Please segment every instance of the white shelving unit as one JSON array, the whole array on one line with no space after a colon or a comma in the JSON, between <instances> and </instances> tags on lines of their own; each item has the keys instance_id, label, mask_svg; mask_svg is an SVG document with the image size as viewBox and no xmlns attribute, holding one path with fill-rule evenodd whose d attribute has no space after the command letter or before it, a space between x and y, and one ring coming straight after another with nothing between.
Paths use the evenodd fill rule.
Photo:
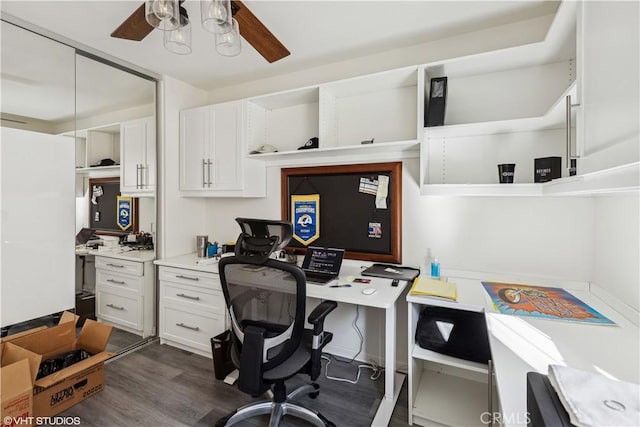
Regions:
<instances>
[{"instance_id":1,"label":"white shelving unit","mask_svg":"<svg viewBox=\"0 0 640 427\"><path fill-rule=\"evenodd\" d=\"M253 158L259 158L271 161L282 158L318 157L335 154L340 155L378 153L392 151L417 151L419 147L417 94L419 81L417 66L403 68L274 94L247 99L247 134L249 150L255 150L264 145L273 145L279 152L247 155ZM319 137L319 149L297 150L311 137ZM373 139L374 144L362 144L360 142Z\"/></svg>"},{"instance_id":2,"label":"white shelving unit","mask_svg":"<svg viewBox=\"0 0 640 427\"><path fill-rule=\"evenodd\" d=\"M422 348L414 341L421 309L425 304L449 306L449 302L430 298L423 298L408 295L407 299L408 303L408 341L409 345L408 376L408 423L428 426L434 423L456 426L480 425L480 414L489 412L498 407L496 399L489 405L489 369L487 364L464 360ZM460 302L453 305L454 309L476 311L483 311L483 308L471 303L476 296L468 295L461 288Z\"/></svg>"},{"instance_id":3,"label":"white shelving unit","mask_svg":"<svg viewBox=\"0 0 640 427\"><path fill-rule=\"evenodd\" d=\"M310 138L319 136L319 88L315 86L247 99L247 146L252 151L264 145L272 145L281 153L297 152L297 148L301 146Z\"/></svg>"},{"instance_id":4,"label":"white shelving unit","mask_svg":"<svg viewBox=\"0 0 640 427\"><path fill-rule=\"evenodd\" d=\"M112 173L119 174L120 166L120 124L112 124L96 128L79 130L63 134L63 136L71 137L75 137L76 173L85 174L96 174ZM117 165L91 167L91 165L97 164L103 159L113 159Z\"/></svg>"}]
</instances>

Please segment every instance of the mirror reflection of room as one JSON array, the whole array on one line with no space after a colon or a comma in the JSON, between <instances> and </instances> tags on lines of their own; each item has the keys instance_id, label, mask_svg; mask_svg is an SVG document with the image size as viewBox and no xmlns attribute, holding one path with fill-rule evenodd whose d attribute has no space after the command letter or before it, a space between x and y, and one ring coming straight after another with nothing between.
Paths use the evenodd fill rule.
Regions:
<instances>
[{"instance_id":1,"label":"mirror reflection of room","mask_svg":"<svg viewBox=\"0 0 640 427\"><path fill-rule=\"evenodd\" d=\"M75 133L76 155L76 313L79 317L78 327L88 318L114 326L107 350L121 351L156 335L155 314L154 244L155 224L156 141L155 136L155 82L79 54L76 57L76 104L77 112Z\"/></svg>"}]
</instances>

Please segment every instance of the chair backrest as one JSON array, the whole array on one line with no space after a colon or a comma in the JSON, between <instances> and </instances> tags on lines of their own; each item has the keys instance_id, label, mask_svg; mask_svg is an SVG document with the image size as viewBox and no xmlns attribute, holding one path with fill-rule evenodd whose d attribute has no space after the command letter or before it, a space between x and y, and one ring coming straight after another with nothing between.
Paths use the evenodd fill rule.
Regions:
<instances>
[{"instance_id":1,"label":"chair backrest","mask_svg":"<svg viewBox=\"0 0 640 427\"><path fill-rule=\"evenodd\" d=\"M268 258L271 251L265 248L270 245L275 248L282 243L260 233L254 235L243 228L243 232L236 243L236 248L244 248L242 252L234 256L222 258L219 263L220 280L231 322L232 342L232 350L240 361L239 386L241 390L254 394L260 393L262 385L261 373L279 365L288 359L301 344L305 323L306 278L304 272L298 266Z\"/></svg>"}]
</instances>

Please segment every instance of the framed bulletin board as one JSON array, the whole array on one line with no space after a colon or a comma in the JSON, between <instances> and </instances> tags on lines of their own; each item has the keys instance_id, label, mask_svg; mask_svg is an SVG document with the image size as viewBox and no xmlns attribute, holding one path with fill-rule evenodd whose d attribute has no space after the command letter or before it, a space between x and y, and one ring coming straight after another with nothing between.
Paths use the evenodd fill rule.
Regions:
<instances>
[{"instance_id":1,"label":"framed bulletin board","mask_svg":"<svg viewBox=\"0 0 640 427\"><path fill-rule=\"evenodd\" d=\"M282 218L293 223L295 235L288 249L292 249L297 253L304 253L307 246L315 246L341 248L345 249L347 258L394 263L402 263L402 162L292 168L282 168L281 173L281 210ZM309 231L309 227L315 227L306 237L303 232Z\"/></svg>"},{"instance_id":2,"label":"framed bulletin board","mask_svg":"<svg viewBox=\"0 0 640 427\"><path fill-rule=\"evenodd\" d=\"M117 198L120 194L120 181L119 177L111 177L109 178L99 178L89 179L89 228L96 229L96 234L111 235L121 235L138 231L138 199L133 197L131 205L131 226L124 231L119 227L117 222L118 212Z\"/></svg>"}]
</instances>

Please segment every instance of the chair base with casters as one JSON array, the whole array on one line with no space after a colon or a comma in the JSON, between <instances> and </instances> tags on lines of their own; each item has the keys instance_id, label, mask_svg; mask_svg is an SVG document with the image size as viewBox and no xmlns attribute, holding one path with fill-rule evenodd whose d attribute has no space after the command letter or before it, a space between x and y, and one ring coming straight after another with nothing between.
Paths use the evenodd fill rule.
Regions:
<instances>
[{"instance_id":1,"label":"chair base with casters","mask_svg":"<svg viewBox=\"0 0 640 427\"><path fill-rule=\"evenodd\" d=\"M311 383L299 387L287 395L282 403L275 400L266 400L246 405L236 410L216 423L216 427L227 426L231 426L252 417L270 414L270 419L269 426L274 427L278 426L285 415L288 415L303 419L312 424L319 427L333 427L336 425L330 421L318 412L304 407L293 402L297 397L307 394L313 398L317 397L319 390L319 386L315 383ZM274 397L278 394L277 390L274 390Z\"/></svg>"}]
</instances>

